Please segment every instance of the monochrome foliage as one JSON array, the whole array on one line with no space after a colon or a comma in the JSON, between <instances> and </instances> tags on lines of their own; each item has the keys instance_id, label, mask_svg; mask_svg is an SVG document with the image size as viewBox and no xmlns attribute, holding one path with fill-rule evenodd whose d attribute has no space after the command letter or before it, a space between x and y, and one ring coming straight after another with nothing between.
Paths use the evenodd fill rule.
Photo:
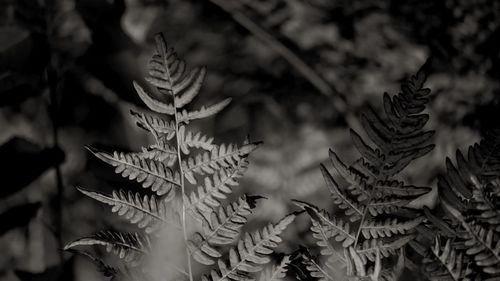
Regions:
<instances>
[{"instance_id":1,"label":"monochrome foliage","mask_svg":"<svg viewBox=\"0 0 500 281\"><path fill-rule=\"evenodd\" d=\"M422 113L429 100L430 90L423 87L426 77L422 69L402 85L400 94L391 97L386 92L383 98L385 115L380 115L370 107L365 110L361 117L361 123L369 139L375 146L369 145L357 131L351 130L352 141L362 157L348 167L332 149L329 153L331 162L340 178L336 179L324 165L320 167L334 205L338 210L343 210L344 216L334 216L312 204L295 200L296 204L307 212L311 219L311 232L321 250L321 255L329 257L324 266L307 254L302 255L304 263L311 276L323 280L334 280L327 267L339 260L347 269L347 275L354 279L370 278L374 280L396 280L396 278L381 260L396 255L409 242L415 238L415 229L425 219L419 213L405 208L411 201L429 192L430 188L411 186L394 177L415 159L420 158L432 150L434 146L430 141L434 132L423 130L429 118L427 114Z\"/></svg>"},{"instance_id":2,"label":"monochrome foliage","mask_svg":"<svg viewBox=\"0 0 500 281\"><path fill-rule=\"evenodd\" d=\"M191 259L205 265L218 264L201 280L253 280L251 276L271 260L269 256L281 241L280 236L297 215L291 213L276 224L270 224L262 229L251 233L240 233L261 196L244 195L227 204L223 202L238 184L237 178L242 177L248 166L247 156L260 144L246 140L241 145L231 144L214 144L214 139L200 132L190 130L187 126L193 121L215 115L229 104L229 99L195 110L185 108L198 95L206 73L205 68L188 69L185 62L179 58L173 48L168 48L162 35L156 35L156 51L149 63L148 76L144 79L157 89L154 93L134 80L133 86L144 103L154 114L130 111L137 125L152 134L156 142L145 147L139 152L104 152L88 145L88 150L101 160L115 167L115 172L128 180L141 184L149 193L115 190L110 195L78 187L79 191L91 198L111 206L111 211L135 225L140 231L136 233L104 231L88 237L79 239L66 245L65 250L76 251L74 247L97 245L105 247L125 261L122 272L106 270L107 276L123 273L133 280L149 280L146 272L140 272L154 245L153 237L161 236L161 230L176 231L183 235L186 251L186 267L175 266L178 276L172 276L172 280L194 280ZM271 271L263 273L261 279L270 276L271 280L279 280L283 277L288 259L284 259L282 263ZM200 228L189 238L188 225ZM229 246L228 261L223 257L223 245ZM84 253L96 261L90 253ZM130 270L133 266L140 270Z\"/></svg>"}]
</instances>

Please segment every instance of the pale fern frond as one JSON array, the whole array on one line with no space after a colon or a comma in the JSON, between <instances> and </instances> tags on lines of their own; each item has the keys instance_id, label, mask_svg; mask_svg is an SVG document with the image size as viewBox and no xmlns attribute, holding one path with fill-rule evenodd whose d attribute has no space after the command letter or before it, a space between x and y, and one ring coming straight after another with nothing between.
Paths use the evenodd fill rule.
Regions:
<instances>
[{"instance_id":1,"label":"pale fern frond","mask_svg":"<svg viewBox=\"0 0 500 281\"><path fill-rule=\"evenodd\" d=\"M259 231L256 231L251 234L246 233L238 243L238 246L230 249L229 254L229 262L227 263L219 259L218 264L218 269L213 269L210 274L202 277L202 281L216 281L229 280L233 281L248 280L250 274L262 270L263 266L270 261L268 255L272 253L274 248L282 241L280 235L295 218L296 214L290 214L275 225L271 224Z\"/></svg>"},{"instance_id":2,"label":"pale fern frond","mask_svg":"<svg viewBox=\"0 0 500 281\"><path fill-rule=\"evenodd\" d=\"M166 225L172 225L178 229L180 224L178 215L170 207L166 205L164 200L157 200L155 196L141 195L138 193L133 194L131 191L127 193L122 190L118 191L113 191L111 196L105 195L101 193L89 191L81 188L76 188L81 192L87 196L106 204L112 206L112 212L116 213L130 221L130 223L135 224L140 228L144 228L146 233L151 233Z\"/></svg>"},{"instance_id":3,"label":"pale fern frond","mask_svg":"<svg viewBox=\"0 0 500 281\"><path fill-rule=\"evenodd\" d=\"M156 139L158 139L165 137L167 141L175 137L176 130L176 126L174 121L168 121L158 117L149 114L136 112L130 109L130 113L136 121L137 126L152 133Z\"/></svg>"},{"instance_id":4,"label":"pale fern frond","mask_svg":"<svg viewBox=\"0 0 500 281\"><path fill-rule=\"evenodd\" d=\"M223 144L218 147L216 147L209 152L204 152L194 157L190 157L186 160L182 162L184 177L192 184L196 184L196 179L194 175L195 173L200 175L211 174L223 168L230 168L235 167L240 160L257 148L258 143L251 143L249 144L245 144L238 148L236 145L232 144L227 145Z\"/></svg>"},{"instance_id":5,"label":"pale fern frond","mask_svg":"<svg viewBox=\"0 0 500 281\"><path fill-rule=\"evenodd\" d=\"M183 122L187 124L191 121L197 119L201 119L209 117L214 115L218 113L226 107L231 102L231 98L227 98L222 101L212 105L208 106L202 106L200 109L192 111L182 110L178 115L178 122Z\"/></svg>"},{"instance_id":6,"label":"pale fern frond","mask_svg":"<svg viewBox=\"0 0 500 281\"><path fill-rule=\"evenodd\" d=\"M175 109L173 104L168 104L161 101L152 97L147 93L145 91L136 81L133 81L133 85L136 91L141 99L147 106L149 108L154 111L159 113L171 115L175 114Z\"/></svg>"},{"instance_id":7,"label":"pale fern frond","mask_svg":"<svg viewBox=\"0 0 500 281\"><path fill-rule=\"evenodd\" d=\"M177 160L177 149L163 140L159 140L158 143L151 145L148 147L143 147L140 155L145 158L162 162L169 167L175 164Z\"/></svg>"},{"instance_id":8,"label":"pale fern frond","mask_svg":"<svg viewBox=\"0 0 500 281\"><path fill-rule=\"evenodd\" d=\"M180 143L179 144L181 149L184 154L188 155L190 152L189 148L199 148L210 151L216 146L212 143L214 138L201 134L200 132L193 133L192 131L186 129L186 127L181 125L179 129L179 139Z\"/></svg>"},{"instance_id":9,"label":"pale fern frond","mask_svg":"<svg viewBox=\"0 0 500 281\"><path fill-rule=\"evenodd\" d=\"M179 59L177 54L173 48L168 48L163 36L158 34L155 38L156 47L155 52L149 62L149 76L144 79L161 90L171 92L172 94L174 85L181 82L186 70L186 65L184 61Z\"/></svg>"},{"instance_id":10,"label":"pale fern frond","mask_svg":"<svg viewBox=\"0 0 500 281\"><path fill-rule=\"evenodd\" d=\"M161 34L155 35L156 51L149 63L149 76L145 79L160 90L159 92L166 91L174 96L176 108L181 108L189 103L198 95L206 74L206 69L203 67L198 68L188 71L185 62L178 58L177 54L173 48L168 48L165 40Z\"/></svg>"},{"instance_id":11,"label":"pale fern frond","mask_svg":"<svg viewBox=\"0 0 500 281\"><path fill-rule=\"evenodd\" d=\"M186 105L190 103L198 94L200 90L206 75L206 71L205 67L199 67L201 68L196 68L185 75L182 82L176 85L172 89L175 95L175 104L177 108L181 108Z\"/></svg>"},{"instance_id":12,"label":"pale fern frond","mask_svg":"<svg viewBox=\"0 0 500 281\"><path fill-rule=\"evenodd\" d=\"M210 177L205 177L204 185L198 186L197 190L193 191L189 196L185 195L186 208L186 212L198 219L203 220L204 216L201 214L210 214L213 208L220 206L220 200L226 199L228 194L232 193L232 188L238 185L237 179L243 176L243 173L248 169L248 162L245 157L239 160L235 167L227 169L221 169Z\"/></svg>"},{"instance_id":13,"label":"pale fern frond","mask_svg":"<svg viewBox=\"0 0 500 281\"><path fill-rule=\"evenodd\" d=\"M286 275L287 269L288 271L287 267L290 262L290 257L289 255L285 255L277 265L272 265L272 266L265 269L260 275L259 281L283 281Z\"/></svg>"},{"instance_id":14,"label":"pale fern frond","mask_svg":"<svg viewBox=\"0 0 500 281\"><path fill-rule=\"evenodd\" d=\"M88 145L88 150L92 152L97 157L103 161L115 167L115 172L131 180L135 180L145 188L151 188L151 190L160 196L164 195L168 198L173 198L173 192L175 195L175 189L180 186L180 177L178 172L172 172L172 170L164 164L160 162L152 160L146 160L136 153L115 152L111 154L104 152L100 152Z\"/></svg>"},{"instance_id":15,"label":"pale fern frond","mask_svg":"<svg viewBox=\"0 0 500 281\"><path fill-rule=\"evenodd\" d=\"M225 207L221 207L216 211L212 211L209 218L204 220L202 226L203 234L196 233L196 241L191 241L190 246L191 254L195 260L203 264L210 265L215 263L214 258L218 258L221 256L219 252L211 246L216 245L224 245L229 244L236 240L240 233L240 230L247 221L247 217L251 214L256 205L256 201L263 197L257 196L249 196L245 195L234 202Z\"/></svg>"},{"instance_id":16,"label":"pale fern frond","mask_svg":"<svg viewBox=\"0 0 500 281\"><path fill-rule=\"evenodd\" d=\"M128 263L135 266L141 263L143 256L151 252L151 242L148 237L138 233L132 233L109 231L101 231L89 237L81 238L70 243L65 246L64 250L70 249L79 246L90 246L95 245L104 246L107 252L111 252L118 256L120 259L124 259Z\"/></svg>"}]
</instances>

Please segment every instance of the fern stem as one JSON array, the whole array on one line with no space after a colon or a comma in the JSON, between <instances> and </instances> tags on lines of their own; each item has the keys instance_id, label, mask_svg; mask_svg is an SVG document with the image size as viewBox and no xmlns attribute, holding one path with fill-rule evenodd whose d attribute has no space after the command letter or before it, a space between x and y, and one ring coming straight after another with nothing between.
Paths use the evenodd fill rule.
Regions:
<instances>
[{"instance_id":1,"label":"fern stem","mask_svg":"<svg viewBox=\"0 0 500 281\"><path fill-rule=\"evenodd\" d=\"M188 239L187 235L186 226L186 213L185 190L185 183L183 170L182 163L180 144L179 131L179 126L177 112L175 105L175 98L174 96L173 101L175 112L174 116L175 122L176 137L178 165L179 169L180 177L181 190L182 194L181 196L182 200L182 212L181 216L183 236L186 247L186 252L188 268L188 272L189 280L193 281L192 269L190 252L187 246Z\"/></svg>"},{"instance_id":2,"label":"fern stem","mask_svg":"<svg viewBox=\"0 0 500 281\"><path fill-rule=\"evenodd\" d=\"M171 92L173 99L174 114L176 143L177 149L177 161L179 169L180 177L180 181L182 196L181 194L182 202L182 211L181 215L182 227L184 242L186 250L186 254L188 267L188 272L189 280L193 281L192 267L191 262L191 258L189 249L187 245L188 239L186 228L186 218L185 185L184 172L183 172L181 152L180 144L179 129L178 115L177 110L174 93ZM165 58L165 65L168 65ZM166 67L167 72L170 71ZM171 73L168 73L169 78Z\"/></svg>"}]
</instances>

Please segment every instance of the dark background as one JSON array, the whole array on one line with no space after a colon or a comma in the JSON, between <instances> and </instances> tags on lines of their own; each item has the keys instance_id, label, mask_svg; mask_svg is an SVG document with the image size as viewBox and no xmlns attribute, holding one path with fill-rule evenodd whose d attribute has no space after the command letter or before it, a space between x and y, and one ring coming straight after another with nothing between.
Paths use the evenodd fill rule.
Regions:
<instances>
[{"instance_id":1,"label":"dark background","mask_svg":"<svg viewBox=\"0 0 500 281\"><path fill-rule=\"evenodd\" d=\"M137 150L149 141L149 136L135 126L129 117L129 109L144 107L132 89L132 80L141 80L153 47L153 34L163 32L168 41L191 66L207 65L208 73L201 95L195 101L195 107L232 96L232 104L215 118L194 124L206 134L215 136L216 143L241 142L247 136L265 142L250 158L251 165L237 193L261 194L267 198L252 217L252 226L276 220L294 209L289 199L300 199L329 207L318 164L326 161L328 148L333 147L346 159L354 159L356 154L349 138L349 126L359 131L360 125L356 118L366 103L380 109L384 92L396 95L401 81L417 71L430 57L428 85L433 91L428 128L436 130L434 152L411 165L402 176L411 184L435 186L434 178L444 167L445 156L452 156L457 148L464 149L498 124L499 117L500 1L482 0L403 1L363 0L210 0L202 1L174 0L1 0L0 12L0 155L2 183L0 189L0 280L72 280L103 280L87 261L64 255L66 275L61 277L60 250L62 243L110 226L120 226L121 222L104 207L76 192L74 185L103 190L125 184L109 167L90 156L83 145L96 143L121 149ZM307 226L305 220L297 222L280 251L291 252L297 244L308 244L310 237L302 235ZM432 193L427 204L433 205Z\"/></svg>"}]
</instances>

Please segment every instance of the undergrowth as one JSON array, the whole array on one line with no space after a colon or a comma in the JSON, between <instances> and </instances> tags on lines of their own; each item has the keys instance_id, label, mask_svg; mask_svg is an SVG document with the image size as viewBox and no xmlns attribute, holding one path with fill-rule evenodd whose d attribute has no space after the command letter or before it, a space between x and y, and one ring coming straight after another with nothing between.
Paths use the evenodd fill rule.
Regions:
<instances>
[{"instance_id":1,"label":"undergrowth","mask_svg":"<svg viewBox=\"0 0 500 281\"><path fill-rule=\"evenodd\" d=\"M173 49L169 49L161 35L156 35L156 51L149 63L149 76L145 78L152 88L133 83L138 95L153 113L131 111L131 115L138 126L152 135L155 141L138 152L105 152L89 146L88 150L98 158L115 167L116 173L141 185L145 190L133 191L114 190L110 195L77 187L83 194L112 207L112 211L136 226L136 232L116 231L102 231L69 243L64 249L89 257L103 274L117 280L255 280L282 280L293 275L299 280L399 280L410 273L425 276L426 280L500 280L500 214L498 203L500 196L500 155L498 148L500 134L496 132L470 148L467 158L458 150L455 164L446 158L447 173L438 178L438 205L433 211L427 207L415 208L413 203L428 195L432 188L415 186L400 179L400 173L414 160L425 156L435 147L431 140L435 131L424 129L430 116L424 112L430 100L431 90L425 87L426 72L424 67L402 84L400 93L392 96L383 94L383 115L370 107L362 112L360 120L367 139L354 129L350 130L352 142L361 156L354 163L346 164L334 149L328 152L334 172L324 165L320 166L332 202L326 211L312 203L299 200L292 201L310 217L310 234L315 240L318 248L297 245L297 251L282 257L280 262L263 270L281 239L282 234L299 213L291 213L278 222L251 233L240 233L262 196L244 195L229 203L227 198L247 168L249 154L260 144L246 140L241 144L215 144L213 138L188 128L192 121L215 115L229 104L230 98L194 111L186 108L199 93L206 73L204 68L188 69ZM171 268L174 274L160 277L152 275L147 266L164 240L165 230L182 240L182 258L163 261L161 266ZM76 249L91 245L101 245L124 261L112 267L91 253ZM210 267L205 275L199 276L193 270L193 261Z\"/></svg>"}]
</instances>

